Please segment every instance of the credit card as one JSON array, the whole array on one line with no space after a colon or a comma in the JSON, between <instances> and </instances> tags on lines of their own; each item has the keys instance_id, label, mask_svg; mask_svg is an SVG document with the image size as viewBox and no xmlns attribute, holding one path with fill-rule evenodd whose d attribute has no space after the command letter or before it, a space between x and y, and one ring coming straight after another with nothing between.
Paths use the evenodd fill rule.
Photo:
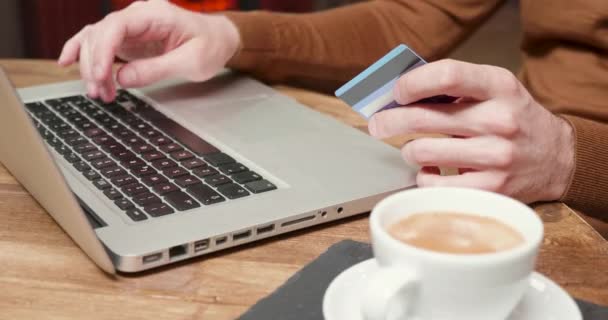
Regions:
<instances>
[{"instance_id":1,"label":"credit card","mask_svg":"<svg viewBox=\"0 0 608 320\"><path fill-rule=\"evenodd\" d=\"M426 64L426 61L405 45L401 44L381 58L341 87L335 91L335 95L348 104L356 111L368 120L375 113L384 110L400 106L393 100L393 89L395 84L400 76L422 65ZM444 95L426 98L415 103L452 103L456 98Z\"/></svg>"}]
</instances>

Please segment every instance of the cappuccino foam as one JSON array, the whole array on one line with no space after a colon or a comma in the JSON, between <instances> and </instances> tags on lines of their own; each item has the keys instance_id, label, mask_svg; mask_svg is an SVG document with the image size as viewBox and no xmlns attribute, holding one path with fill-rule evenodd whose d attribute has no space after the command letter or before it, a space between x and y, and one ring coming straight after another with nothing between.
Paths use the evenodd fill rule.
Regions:
<instances>
[{"instance_id":1,"label":"cappuccino foam","mask_svg":"<svg viewBox=\"0 0 608 320\"><path fill-rule=\"evenodd\" d=\"M404 243L420 248L438 252L456 254L478 254L491 253L508 250L524 243L524 238L517 230L493 218L476 215L450 212L430 212L410 215L389 226L388 231L391 236Z\"/></svg>"}]
</instances>

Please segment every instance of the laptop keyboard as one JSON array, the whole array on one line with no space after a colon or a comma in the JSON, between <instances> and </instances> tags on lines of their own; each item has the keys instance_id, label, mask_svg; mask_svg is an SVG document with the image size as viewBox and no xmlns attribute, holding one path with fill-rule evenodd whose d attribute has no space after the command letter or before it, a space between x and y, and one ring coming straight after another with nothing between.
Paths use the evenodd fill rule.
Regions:
<instances>
[{"instance_id":1,"label":"laptop keyboard","mask_svg":"<svg viewBox=\"0 0 608 320\"><path fill-rule=\"evenodd\" d=\"M152 217L158 217L269 191L275 190L276 186L206 141L156 110L147 103L124 90L119 90L116 101L105 103L80 95L27 103L26 107L37 129L47 144L58 152L98 190L134 221L142 221Z\"/></svg>"}]
</instances>

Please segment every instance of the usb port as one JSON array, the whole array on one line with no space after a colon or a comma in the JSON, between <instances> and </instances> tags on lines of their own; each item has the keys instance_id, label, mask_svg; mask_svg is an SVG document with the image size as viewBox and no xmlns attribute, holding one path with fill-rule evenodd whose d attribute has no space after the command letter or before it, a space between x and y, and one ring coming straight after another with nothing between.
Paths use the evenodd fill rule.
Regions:
<instances>
[{"instance_id":1,"label":"usb port","mask_svg":"<svg viewBox=\"0 0 608 320\"><path fill-rule=\"evenodd\" d=\"M162 252L158 252L160 253L156 253L144 256L142 260L143 264L147 264L152 263L158 261L162 258Z\"/></svg>"},{"instance_id":2,"label":"usb port","mask_svg":"<svg viewBox=\"0 0 608 320\"><path fill-rule=\"evenodd\" d=\"M247 238L251 236L251 230L248 230L246 231L233 234L232 239L233 237L233 241L236 241L241 240Z\"/></svg>"},{"instance_id":3,"label":"usb port","mask_svg":"<svg viewBox=\"0 0 608 320\"><path fill-rule=\"evenodd\" d=\"M256 234L261 234L271 232L273 231L275 227L274 224L270 224L272 225L269 225L257 228L256 232L258 233Z\"/></svg>"},{"instance_id":4,"label":"usb port","mask_svg":"<svg viewBox=\"0 0 608 320\"><path fill-rule=\"evenodd\" d=\"M209 240L207 239L203 239L205 240L200 240L195 242L194 245L194 252L199 252L205 250L209 248Z\"/></svg>"},{"instance_id":5,"label":"usb port","mask_svg":"<svg viewBox=\"0 0 608 320\"><path fill-rule=\"evenodd\" d=\"M227 242L227 237L225 236L221 236L223 237L219 237L215 239L215 245L218 246L222 245Z\"/></svg>"}]
</instances>

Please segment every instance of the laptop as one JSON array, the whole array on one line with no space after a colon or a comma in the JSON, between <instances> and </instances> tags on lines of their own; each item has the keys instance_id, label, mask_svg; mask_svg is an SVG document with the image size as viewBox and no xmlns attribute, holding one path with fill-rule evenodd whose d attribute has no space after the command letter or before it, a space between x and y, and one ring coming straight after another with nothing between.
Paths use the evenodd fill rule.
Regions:
<instances>
[{"instance_id":1,"label":"laptop","mask_svg":"<svg viewBox=\"0 0 608 320\"><path fill-rule=\"evenodd\" d=\"M394 192L413 186L415 182L415 170L404 163L398 150L359 131L308 108L251 78L227 71L204 83L193 83L171 80L138 90L120 90L115 102L107 103L88 98L80 81L58 83L15 90L4 73L0 69L0 161L21 183L96 264L107 273L142 271L369 211L381 199Z\"/></svg>"}]
</instances>

